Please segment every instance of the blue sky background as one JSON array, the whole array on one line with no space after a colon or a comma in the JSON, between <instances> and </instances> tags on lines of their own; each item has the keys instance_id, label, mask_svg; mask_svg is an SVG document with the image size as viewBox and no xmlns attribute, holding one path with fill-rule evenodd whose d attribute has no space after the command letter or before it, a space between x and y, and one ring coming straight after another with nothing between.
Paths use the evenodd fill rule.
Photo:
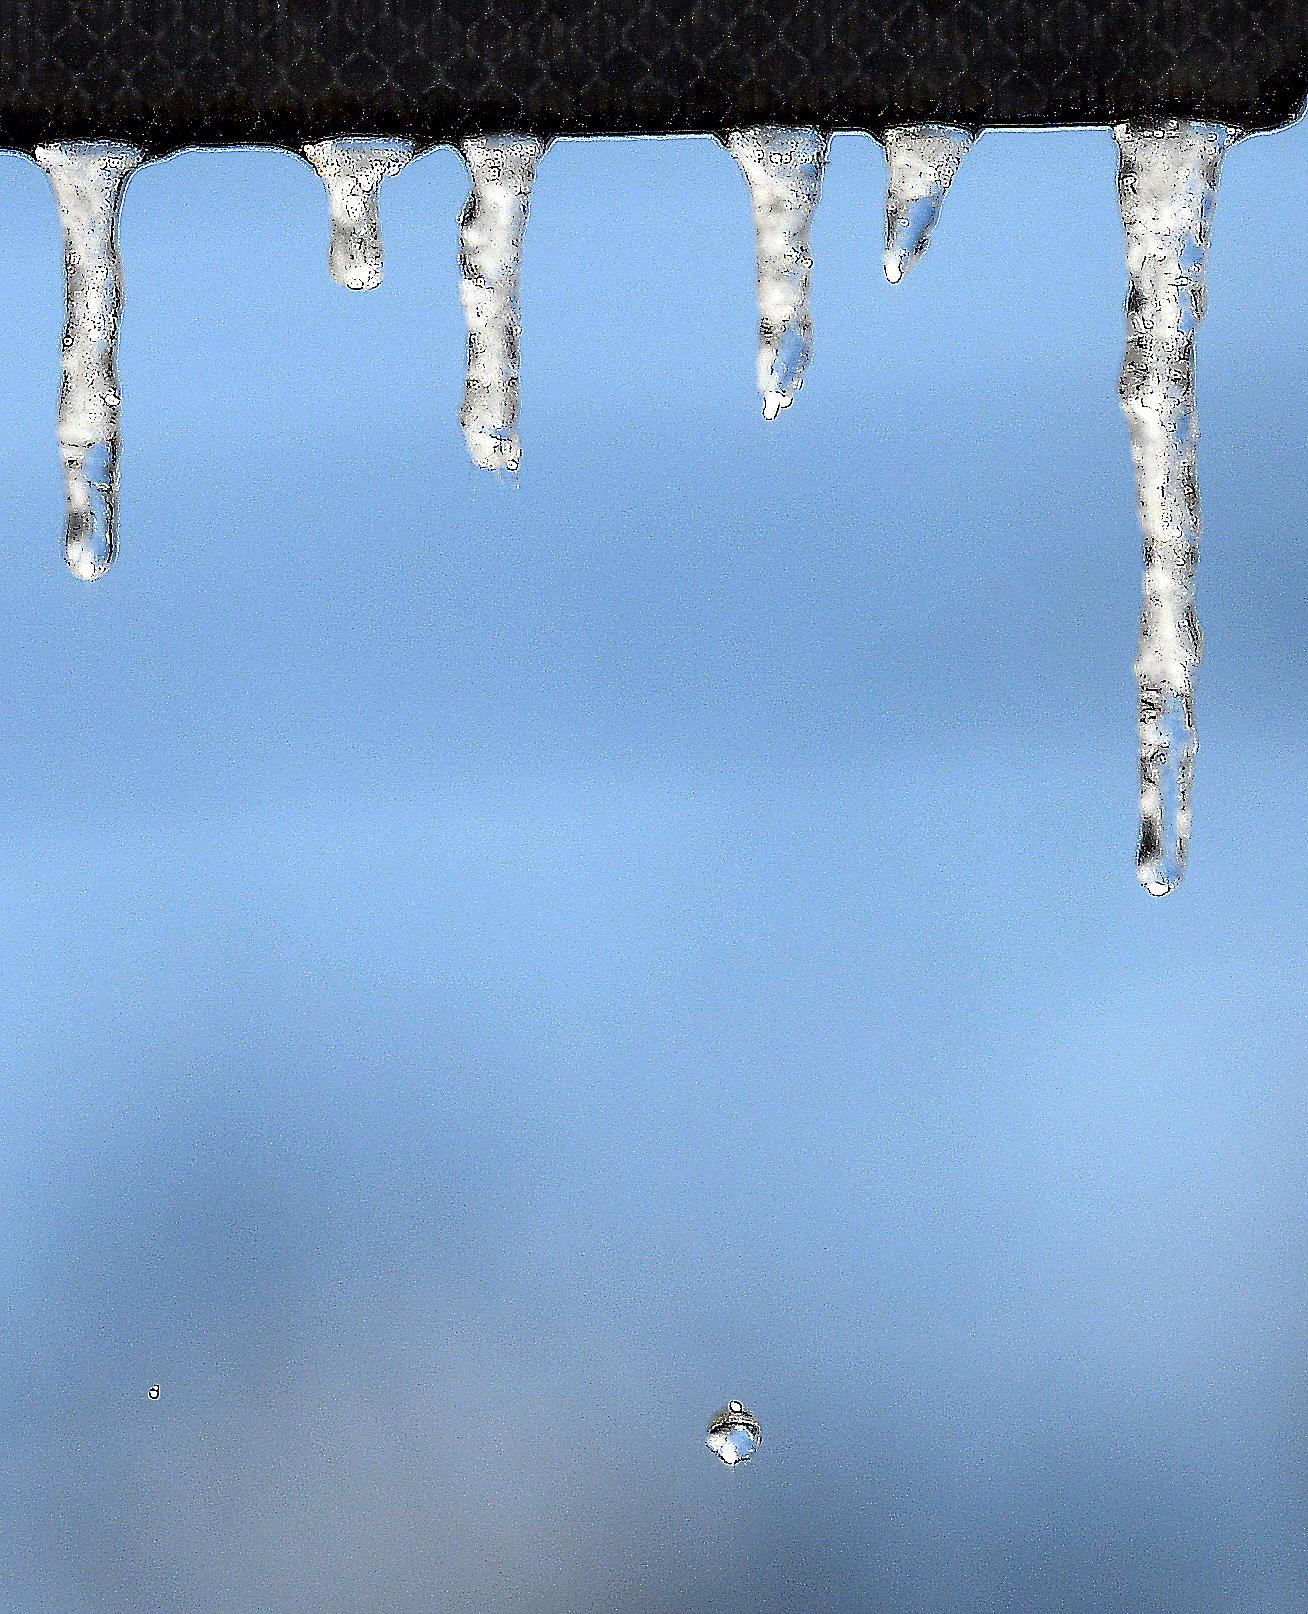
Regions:
<instances>
[{"instance_id":1,"label":"blue sky background","mask_svg":"<svg viewBox=\"0 0 1308 1614\"><path fill-rule=\"evenodd\" d=\"M753 253L746 188L712 141L557 143L540 165L525 253L521 487L500 486L467 466L456 420L464 360L455 232L467 176L449 149L418 160L385 187L386 284L362 297L330 283L320 181L284 152L185 153L136 176L125 203L121 555L97 586L66 575L54 418L61 311L60 238L46 178L24 158L0 158L0 553L9 583L0 602L0 1001L3 1284L0 1585L14 1614L719 1614L1297 1614L1308 1599L1305 1541L1305 691L1305 127L1236 146L1216 214L1200 375L1205 542L1195 830L1187 885L1159 903L1135 885L1134 651L1141 572L1128 449L1116 397L1125 284L1108 133L987 133L963 165L928 254L898 289L880 276L884 160L868 137L836 138L814 234L816 356L797 406L768 427L754 395ZM729 1474L702 1447L707 1417L734 1395L764 1420L760 1458Z\"/></svg>"}]
</instances>

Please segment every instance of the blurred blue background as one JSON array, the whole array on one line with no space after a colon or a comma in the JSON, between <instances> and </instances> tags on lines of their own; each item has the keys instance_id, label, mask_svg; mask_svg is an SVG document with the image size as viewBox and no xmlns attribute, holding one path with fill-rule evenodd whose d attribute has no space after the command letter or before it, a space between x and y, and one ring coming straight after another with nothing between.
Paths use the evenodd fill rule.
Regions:
<instances>
[{"instance_id":1,"label":"blurred blue background","mask_svg":"<svg viewBox=\"0 0 1308 1614\"><path fill-rule=\"evenodd\" d=\"M753 236L744 181L713 141L556 143L540 165L525 256L521 487L472 471L456 425L464 355L455 234L467 176L452 150L425 155L384 188L387 282L364 297L331 284L321 183L285 152L187 152L138 174L125 201L121 556L97 586L65 573L54 415L62 312L59 231L45 176L19 156L0 158L0 546L8 584L0 601L0 1024L3 1169L0 1603L15 1614L794 1614L1297 1614L1308 1602L1305 1417L1305 692L1305 126L1233 150L1215 222L1200 375L1205 536L1196 818L1188 883L1159 903L1136 887L1134 654L1141 570L1129 457L1116 397L1125 278L1108 132L988 133L964 163L927 256L898 289L880 276L884 160L869 137L836 138L814 234L816 355L799 403L767 427L754 392ZM703 1447L706 1420L731 1395L762 1417L763 1453L729 1473Z\"/></svg>"}]
</instances>

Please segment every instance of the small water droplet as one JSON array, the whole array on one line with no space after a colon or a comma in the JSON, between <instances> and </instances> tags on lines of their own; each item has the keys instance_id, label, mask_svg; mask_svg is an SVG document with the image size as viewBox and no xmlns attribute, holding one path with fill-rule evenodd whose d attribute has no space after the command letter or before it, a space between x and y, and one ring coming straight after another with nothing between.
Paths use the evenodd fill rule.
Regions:
<instances>
[{"instance_id":1,"label":"small water droplet","mask_svg":"<svg viewBox=\"0 0 1308 1614\"><path fill-rule=\"evenodd\" d=\"M149 1398L153 1400L159 1399L162 1388L158 1385L154 1385L149 1388L148 1393Z\"/></svg>"},{"instance_id":2,"label":"small water droplet","mask_svg":"<svg viewBox=\"0 0 1308 1614\"><path fill-rule=\"evenodd\" d=\"M732 1401L715 1414L708 1427L706 1445L725 1465L732 1467L751 1459L762 1443L761 1429L757 1419L738 1401Z\"/></svg>"}]
</instances>

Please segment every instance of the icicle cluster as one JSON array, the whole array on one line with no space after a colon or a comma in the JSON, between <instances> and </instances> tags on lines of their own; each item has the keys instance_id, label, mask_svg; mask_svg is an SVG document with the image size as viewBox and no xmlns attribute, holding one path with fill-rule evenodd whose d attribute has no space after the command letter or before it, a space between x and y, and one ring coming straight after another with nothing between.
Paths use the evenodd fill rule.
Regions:
<instances>
[{"instance_id":1,"label":"icicle cluster","mask_svg":"<svg viewBox=\"0 0 1308 1614\"><path fill-rule=\"evenodd\" d=\"M1130 284L1127 306L1127 339L1119 391L1130 434L1144 544L1144 596L1136 674L1139 698L1140 754L1140 834L1137 877L1152 895L1170 892L1183 875L1190 829L1190 792L1196 743L1192 687L1203 647L1193 596L1200 532L1200 506L1196 468L1198 432L1194 384L1195 338L1205 310L1205 259L1222 158L1234 134L1221 125L1171 121L1154 125L1124 125L1114 130L1120 151L1119 192Z\"/></svg>"},{"instance_id":2,"label":"icicle cluster","mask_svg":"<svg viewBox=\"0 0 1308 1614\"><path fill-rule=\"evenodd\" d=\"M767 126L731 133L727 143L748 181L755 227L759 334L757 374L765 419L774 420L800 390L813 347L809 293L812 262L809 249L810 224L819 198L828 141L813 129L789 129Z\"/></svg>"},{"instance_id":3,"label":"icicle cluster","mask_svg":"<svg viewBox=\"0 0 1308 1614\"><path fill-rule=\"evenodd\" d=\"M1210 123L1170 120L1118 126L1119 190L1130 284L1120 395L1130 433L1144 543L1144 592L1138 660L1141 828L1137 872L1146 889L1161 896L1181 879L1186 861L1195 738L1193 696L1202 643L1193 598L1200 529L1193 349L1205 306L1205 259L1222 158L1236 131ZM119 402L115 354L122 293L116 231L125 185L143 158L132 146L109 142L60 142L35 152L53 187L64 237L67 307L58 431L66 481L66 559L78 578L99 578L115 556ZM468 327L467 373L460 417L470 456L483 469L516 472L521 257L532 184L544 144L528 134L471 138L461 146L472 184L460 222L461 299ZM799 394L812 350L810 235L827 157L827 138L816 129L761 126L732 132L726 142L748 182L754 223L758 313L757 379L766 418L775 419ZM359 290L380 284L383 270L378 191L414 155L412 142L343 136L303 148L326 187L331 227L330 269L339 283ZM889 128L882 137L887 161L885 274L896 283L924 251L973 134L942 123Z\"/></svg>"}]
</instances>

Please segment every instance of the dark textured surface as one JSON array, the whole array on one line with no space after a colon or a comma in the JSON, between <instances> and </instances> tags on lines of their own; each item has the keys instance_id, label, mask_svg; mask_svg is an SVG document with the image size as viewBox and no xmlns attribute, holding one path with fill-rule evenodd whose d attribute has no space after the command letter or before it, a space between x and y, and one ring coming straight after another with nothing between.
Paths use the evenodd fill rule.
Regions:
<instances>
[{"instance_id":1,"label":"dark textured surface","mask_svg":"<svg viewBox=\"0 0 1308 1614\"><path fill-rule=\"evenodd\" d=\"M292 141L346 131L403 133L431 140L510 127L549 134L718 130L745 122L773 121L876 129L894 121L941 119L964 125L1102 123L1129 116L1182 113L1264 128L1292 119L1308 92L1308 7L1298 0L726 0L213 0L4 0L0 12L0 141L21 146L54 136L120 136L159 148L220 141Z\"/></svg>"}]
</instances>

